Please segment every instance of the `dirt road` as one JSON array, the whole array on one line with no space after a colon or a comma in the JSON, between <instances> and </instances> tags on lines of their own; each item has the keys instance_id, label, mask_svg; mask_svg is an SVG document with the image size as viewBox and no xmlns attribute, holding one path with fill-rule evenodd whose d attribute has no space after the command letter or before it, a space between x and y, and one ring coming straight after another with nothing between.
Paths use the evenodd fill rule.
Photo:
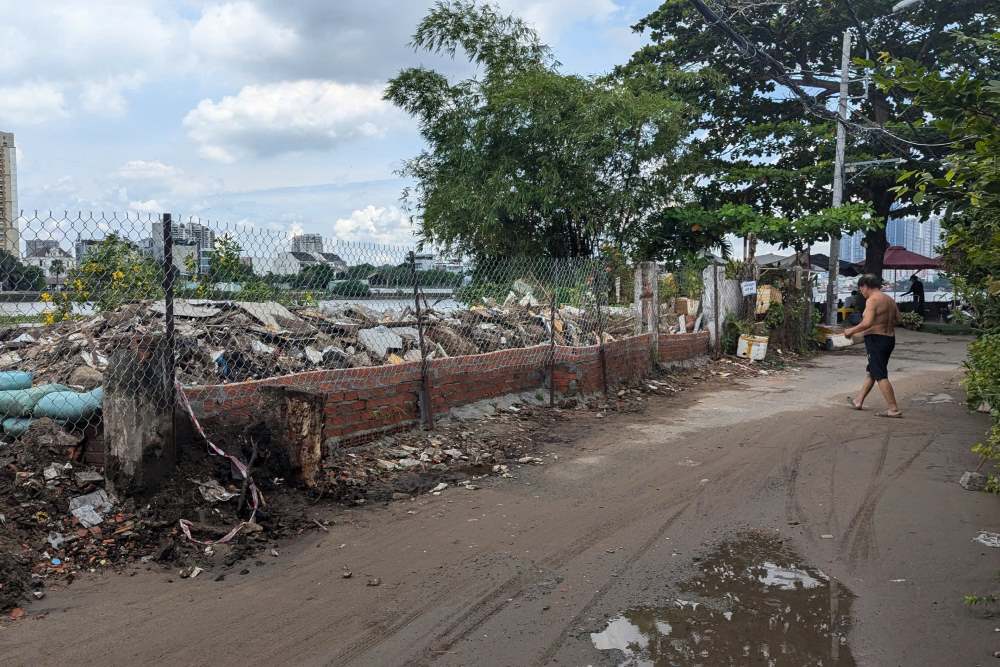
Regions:
<instances>
[{"instance_id":1,"label":"dirt road","mask_svg":"<svg viewBox=\"0 0 1000 667\"><path fill-rule=\"evenodd\" d=\"M1000 643L995 621L982 619L962 605L963 594L994 590L1000 552L972 541L980 529L1000 530L997 497L962 490L955 481L976 462L968 447L986 430L986 417L966 413L957 381L965 341L905 333L891 367L906 419L890 420L848 410L844 398L865 366L857 351L821 357L813 367L672 398L654 398L645 414L599 418L589 414L552 433L543 466L521 466L512 480L486 480L480 490L455 489L384 507L338 512L329 533L307 534L239 574L240 565L221 582L205 576L184 581L163 570L80 581L28 608L31 617L0 629L0 662L7 665L76 664L510 665L655 664L778 664L949 665L992 664Z\"/></svg>"}]
</instances>

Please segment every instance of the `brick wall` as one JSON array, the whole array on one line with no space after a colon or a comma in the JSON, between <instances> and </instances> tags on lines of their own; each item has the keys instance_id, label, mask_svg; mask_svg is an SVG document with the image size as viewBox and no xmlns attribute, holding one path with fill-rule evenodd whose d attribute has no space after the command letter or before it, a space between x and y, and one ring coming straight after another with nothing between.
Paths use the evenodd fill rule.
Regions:
<instances>
[{"instance_id":1,"label":"brick wall","mask_svg":"<svg viewBox=\"0 0 1000 667\"><path fill-rule=\"evenodd\" d=\"M376 434L409 428L420 422L418 398L421 388L421 363L414 362L391 366L317 371L241 383L186 388L186 392L196 414L205 421L208 428L237 428L260 419L266 413L263 386L294 386L324 394L324 439L335 438L342 446L364 441ZM432 407L435 415L444 415L452 408L508 394L536 390L547 391L550 347L542 346L428 361ZM556 346L553 379L556 392L563 395L594 394L603 390L605 373L609 387L640 381L652 371L651 334L646 334L609 342L605 345L603 364L600 346L576 347ZM708 333L661 335L658 340L660 361L667 364L693 359L708 353Z\"/></svg>"}]
</instances>

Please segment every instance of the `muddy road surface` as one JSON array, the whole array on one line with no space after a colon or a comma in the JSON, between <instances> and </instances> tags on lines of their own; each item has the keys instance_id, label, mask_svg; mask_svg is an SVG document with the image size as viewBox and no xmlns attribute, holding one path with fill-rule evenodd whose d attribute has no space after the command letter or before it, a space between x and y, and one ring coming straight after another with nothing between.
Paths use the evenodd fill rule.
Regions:
<instances>
[{"instance_id":1,"label":"muddy road surface","mask_svg":"<svg viewBox=\"0 0 1000 667\"><path fill-rule=\"evenodd\" d=\"M806 368L723 386L707 386L670 398L654 397L643 414L599 418L590 412L552 431L540 466L519 466L513 479L487 479L478 490L454 489L384 506L333 512L329 533L308 533L217 580L207 576L184 580L159 568L78 581L30 606L28 617L0 628L0 663L7 665L80 664L244 665L249 664L331 665L986 665L1000 647L1000 623L964 606L963 595L996 591L1000 551L972 541L980 530L1000 530L999 498L963 490L956 480L977 462L968 449L987 429L987 417L966 412L958 381L966 340L907 333L902 336L891 369L906 418L897 421L847 409L845 397L859 381L865 362L856 350L821 357Z\"/></svg>"}]
</instances>

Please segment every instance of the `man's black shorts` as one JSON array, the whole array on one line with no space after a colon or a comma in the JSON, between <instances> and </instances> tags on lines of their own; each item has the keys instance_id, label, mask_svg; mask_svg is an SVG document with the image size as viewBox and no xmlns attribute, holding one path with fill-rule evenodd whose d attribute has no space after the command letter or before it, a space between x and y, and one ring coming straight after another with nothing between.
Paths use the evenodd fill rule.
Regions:
<instances>
[{"instance_id":1,"label":"man's black shorts","mask_svg":"<svg viewBox=\"0 0 1000 667\"><path fill-rule=\"evenodd\" d=\"M868 358L867 372L876 381L888 378L888 363L895 346L895 337L877 334L864 335L865 346Z\"/></svg>"}]
</instances>

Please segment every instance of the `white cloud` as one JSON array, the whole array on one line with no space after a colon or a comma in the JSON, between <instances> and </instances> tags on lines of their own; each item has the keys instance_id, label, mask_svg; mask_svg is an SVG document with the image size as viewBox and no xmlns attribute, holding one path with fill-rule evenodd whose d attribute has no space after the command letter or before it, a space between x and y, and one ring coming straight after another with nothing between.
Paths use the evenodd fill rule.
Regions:
<instances>
[{"instance_id":1,"label":"white cloud","mask_svg":"<svg viewBox=\"0 0 1000 667\"><path fill-rule=\"evenodd\" d=\"M159 213L164 209L159 202L151 199L152 200L140 201L133 201L129 203L129 209L133 211L148 213Z\"/></svg>"},{"instance_id":2,"label":"white cloud","mask_svg":"<svg viewBox=\"0 0 1000 667\"><path fill-rule=\"evenodd\" d=\"M65 98L59 87L49 82L28 82L13 86L0 87L0 121L7 123L38 124L66 116Z\"/></svg>"},{"instance_id":3,"label":"white cloud","mask_svg":"<svg viewBox=\"0 0 1000 667\"><path fill-rule=\"evenodd\" d=\"M107 115L121 115L127 108L126 92L135 89L144 81L168 70L176 72L180 63L187 61L186 36L187 23L175 8L161 0L94 0L84 3L73 0L47 0L43 2L1 3L4 25L0 29L0 42L3 46L3 55L0 59L0 78L15 88L33 85L41 79L50 90L49 100L60 99L60 113L39 115L31 122L44 122L80 110ZM66 100L75 100L70 104L62 104Z\"/></svg>"},{"instance_id":4,"label":"white cloud","mask_svg":"<svg viewBox=\"0 0 1000 667\"><path fill-rule=\"evenodd\" d=\"M362 209L353 211L349 218L340 218L334 224L335 237L339 240L352 241L374 241L382 243L413 243L414 226L406 214L394 206L380 207L370 205Z\"/></svg>"},{"instance_id":5,"label":"white cloud","mask_svg":"<svg viewBox=\"0 0 1000 667\"><path fill-rule=\"evenodd\" d=\"M145 77L140 73L132 73L130 74L112 76L100 81L86 81L81 86L80 101L84 109L91 113L112 116L119 116L125 113L127 106L125 91L137 89L143 82Z\"/></svg>"},{"instance_id":6,"label":"white cloud","mask_svg":"<svg viewBox=\"0 0 1000 667\"><path fill-rule=\"evenodd\" d=\"M222 61L234 64L253 64L270 59L289 56L299 45L299 37L294 29L279 23L259 10L255 5L248 2L235 2L207 8L191 31L191 43L202 58L211 61Z\"/></svg>"},{"instance_id":7,"label":"white cloud","mask_svg":"<svg viewBox=\"0 0 1000 667\"><path fill-rule=\"evenodd\" d=\"M382 87L374 85L343 84L331 81L315 80L302 81L246 86L233 96L226 96L217 102L209 99L202 100L184 119L183 123L190 137L200 145L200 152L206 158L222 162L233 162L243 156L272 156L284 153L311 150L327 150L351 138L378 136L400 116L390 105L382 100Z\"/></svg>"},{"instance_id":8,"label":"white cloud","mask_svg":"<svg viewBox=\"0 0 1000 667\"><path fill-rule=\"evenodd\" d=\"M118 170L118 175L123 178L129 180L157 180L161 181L176 178L182 173L179 168L154 160L150 161L142 160L130 160Z\"/></svg>"},{"instance_id":9,"label":"white cloud","mask_svg":"<svg viewBox=\"0 0 1000 667\"><path fill-rule=\"evenodd\" d=\"M622 9L614 0L497 0L497 4L504 10L522 18L535 27L544 41L553 41L574 24L583 21L604 22Z\"/></svg>"}]
</instances>

